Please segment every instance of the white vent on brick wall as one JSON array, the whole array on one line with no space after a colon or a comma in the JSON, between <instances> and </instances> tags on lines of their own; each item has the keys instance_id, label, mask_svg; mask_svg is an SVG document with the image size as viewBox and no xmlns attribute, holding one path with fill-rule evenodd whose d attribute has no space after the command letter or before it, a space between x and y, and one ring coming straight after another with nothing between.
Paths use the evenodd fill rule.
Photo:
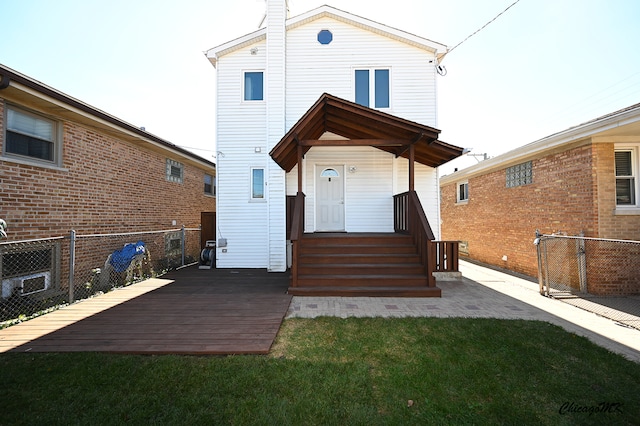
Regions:
<instances>
[{"instance_id":1,"label":"white vent on brick wall","mask_svg":"<svg viewBox=\"0 0 640 426\"><path fill-rule=\"evenodd\" d=\"M3 279L2 282L2 298L8 298L14 294L18 294L22 296L35 293L46 290L51 286L51 275L49 271Z\"/></svg>"}]
</instances>

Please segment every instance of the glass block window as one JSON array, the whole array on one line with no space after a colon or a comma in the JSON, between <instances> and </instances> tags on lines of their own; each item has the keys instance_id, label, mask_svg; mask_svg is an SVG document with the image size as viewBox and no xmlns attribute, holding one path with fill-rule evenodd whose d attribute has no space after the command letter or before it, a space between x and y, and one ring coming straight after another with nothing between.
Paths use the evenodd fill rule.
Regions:
<instances>
[{"instance_id":1,"label":"glass block window","mask_svg":"<svg viewBox=\"0 0 640 426\"><path fill-rule=\"evenodd\" d=\"M171 182L183 183L183 178L184 168L183 164L173 160L167 158L166 163L166 179Z\"/></svg>"},{"instance_id":2,"label":"glass block window","mask_svg":"<svg viewBox=\"0 0 640 426\"><path fill-rule=\"evenodd\" d=\"M532 170L532 161L527 162L523 163L510 167L506 169L506 187L510 188L530 184L532 183L532 179L533 175Z\"/></svg>"}]
</instances>

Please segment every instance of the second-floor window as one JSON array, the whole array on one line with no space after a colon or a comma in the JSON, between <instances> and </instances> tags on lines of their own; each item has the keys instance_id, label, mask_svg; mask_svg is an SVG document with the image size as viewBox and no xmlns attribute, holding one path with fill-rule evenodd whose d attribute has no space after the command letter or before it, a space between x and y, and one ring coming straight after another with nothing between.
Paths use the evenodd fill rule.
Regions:
<instances>
[{"instance_id":1,"label":"second-floor window","mask_svg":"<svg viewBox=\"0 0 640 426\"><path fill-rule=\"evenodd\" d=\"M248 71L244 73L244 101L260 101L264 100L264 77L262 71Z\"/></svg>"},{"instance_id":2,"label":"second-floor window","mask_svg":"<svg viewBox=\"0 0 640 426\"><path fill-rule=\"evenodd\" d=\"M355 102L366 107L383 108L390 108L390 69L355 69Z\"/></svg>"}]
</instances>

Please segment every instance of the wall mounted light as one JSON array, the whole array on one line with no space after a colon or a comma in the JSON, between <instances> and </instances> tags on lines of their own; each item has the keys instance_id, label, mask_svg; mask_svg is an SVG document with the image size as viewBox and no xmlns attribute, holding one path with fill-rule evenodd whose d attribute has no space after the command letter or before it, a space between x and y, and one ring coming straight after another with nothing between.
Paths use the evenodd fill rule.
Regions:
<instances>
[{"instance_id":1,"label":"wall mounted light","mask_svg":"<svg viewBox=\"0 0 640 426\"><path fill-rule=\"evenodd\" d=\"M261 147L255 147L254 150L255 153L261 153Z\"/></svg>"},{"instance_id":2,"label":"wall mounted light","mask_svg":"<svg viewBox=\"0 0 640 426\"><path fill-rule=\"evenodd\" d=\"M355 166L349 166L349 173L355 173L357 171L357 167Z\"/></svg>"},{"instance_id":3,"label":"wall mounted light","mask_svg":"<svg viewBox=\"0 0 640 426\"><path fill-rule=\"evenodd\" d=\"M250 54L253 55L257 55L258 51L258 49L257 48L254 48L250 49Z\"/></svg>"}]
</instances>

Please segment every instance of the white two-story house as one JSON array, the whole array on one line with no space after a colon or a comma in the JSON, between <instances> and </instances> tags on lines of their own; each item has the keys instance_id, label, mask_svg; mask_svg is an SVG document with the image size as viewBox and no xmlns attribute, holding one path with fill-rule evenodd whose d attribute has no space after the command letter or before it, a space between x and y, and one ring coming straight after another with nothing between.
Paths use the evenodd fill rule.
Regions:
<instances>
[{"instance_id":1,"label":"white two-story house","mask_svg":"<svg viewBox=\"0 0 640 426\"><path fill-rule=\"evenodd\" d=\"M217 268L265 268L276 273L292 269L292 294L370 294L441 295L426 265L428 256L454 259L441 248L428 254L427 241L440 238L438 166L462 154L462 149L437 140L437 59L447 51L445 45L326 6L289 18L286 0L266 0L266 27L206 51L206 56L216 69L217 87Z\"/></svg>"}]
</instances>

